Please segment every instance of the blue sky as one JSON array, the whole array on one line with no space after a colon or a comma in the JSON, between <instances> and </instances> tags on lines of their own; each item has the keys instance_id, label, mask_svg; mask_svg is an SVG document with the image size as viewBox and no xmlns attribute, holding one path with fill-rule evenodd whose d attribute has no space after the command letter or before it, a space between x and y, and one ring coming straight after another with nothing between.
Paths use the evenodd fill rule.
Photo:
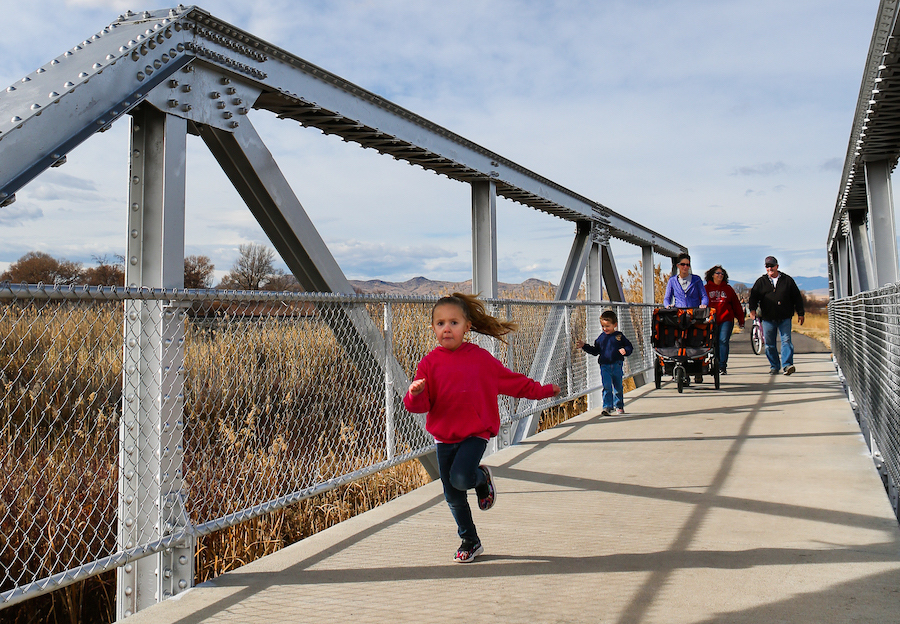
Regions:
<instances>
[{"instance_id":1,"label":"blue sky","mask_svg":"<svg viewBox=\"0 0 900 624\"><path fill-rule=\"evenodd\" d=\"M695 273L723 263L734 280L750 282L763 272L763 257L776 254L785 272L806 276L827 275L825 246L878 0L808 0L688 0L454 1L275 0L262 3L211 0L198 5L230 23L341 76L683 244L692 251ZM349 279L405 280L421 274L432 279L463 280L471 277L470 192L468 186L273 117L261 110L250 117ZM0 210L0 269L32 249L92 265L92 257L124 253L128 142L126 119L69 153L67 165L46 172L19 192L16 203ZM109 24L123 11L163 8L100 0L35 1L25 10L4 13L4 34L0 41L0 88L4 88ZM186 253L210 255L220 275L231 267L241 243L267 239L200 141L189 136ZM499 280L517 282L533 277L558 283L575 230L572 224L502 199L498 201ZM638 261L641 250L615 240L613 247L620 273Z\"/></svg>"}]
</instances>

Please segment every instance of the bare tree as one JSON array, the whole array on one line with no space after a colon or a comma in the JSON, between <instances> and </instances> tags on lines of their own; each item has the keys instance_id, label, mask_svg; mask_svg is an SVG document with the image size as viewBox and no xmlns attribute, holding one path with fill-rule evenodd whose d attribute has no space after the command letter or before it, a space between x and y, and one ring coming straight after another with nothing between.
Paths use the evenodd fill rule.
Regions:
<instances>
[{"instance_id":1,"label":"bare tree","mask_svg":"<svg viewBox=\"0 0 900 624\"><path fill-rule=\"evenodd\" d=\"M93 256L93 260L99 265L86 269L81 274L79 282L83 284L98 286L124 286L125 276L124 263L125 261L124 256L118 255L113 256L118 260L115 264L110 263L106 255L100 256Z\"/></svg>"},{"instance_id":2,"label":"bare tree","mask_svg":"<svg viewBox=\"0 0 900 624\"><path fill-rule=\"evenodd\" d=\"M224 288L250 290L261 290L266 288L269 284L274 282L284 274L281 270L274 267L275 251L264 245L256 243L251 243L246 245L239 245L239 256L231 270L221 282L220 287Z\"/></svg>"},{"instance_id":3,"label":"bare tree","mask_svg":"<svg viewBox=\"0 0 900 624\"><path fill-rule=\"evenodd\" d=\"M198 289L209 288L213 285L214 271L215 267L210 258L204 255L190 255L184 259L184 288L193 289Z\"/></svg>"},{"instance_id":4,"label":"bare tree","mask_svg":"<svg viewBox=\"0 0 900 624\"><path fill-rule=\"evenodd\" d=\"M16 283L42 283L50 285L65 285L78 283L82 273L81 263L57 259L44 252L36 251L30 251L9 266L8 270L0 274L0 281L8 281Z\"/></svg>"}]
</instances>

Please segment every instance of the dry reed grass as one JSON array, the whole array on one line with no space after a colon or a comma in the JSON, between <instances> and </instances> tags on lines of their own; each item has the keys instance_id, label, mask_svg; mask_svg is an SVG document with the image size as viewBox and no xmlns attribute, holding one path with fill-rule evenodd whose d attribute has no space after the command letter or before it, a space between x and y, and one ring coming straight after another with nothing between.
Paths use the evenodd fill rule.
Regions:
<instances>
[{"instance_id":1,"label":"dry reed grass","mask_svg":"<svg viewBox=\"0 0 900 624\"><path fill-rule=\"evenodd\" d=\"M207 502L191 509L194 520L222 515L384 459L371 451L383 437L383 428L371 416L383 413L383 387L372 389L367 379L367 355L348 359L333 329L320 315L251 323L227 322L211 328L189 323L185 343L186 393L185 480L189 488L204 487L204 496L191 490L188 500ZM54 574L59 561L72 565L115 550L118 444L122 370L122 304L5 305L0 313L0 411L3 415L0 450L6 480L0 487L0 562L14 580L23 569L36 578ZM197 581L212 578L423 485L429 478L418 462L408 462L305 500L276 513L200 538L196 554ZM108 622L114 618L115 573L109 572L1 611L0 622ZM427 317L430 306L394 304L393 333L396 358L411 377L419 358L434 345ZM548 313L532 306L517 319L526 329L513 344L513 361L530 361L536 345L524 335L538 335ZM539 429L545 429L584 411L583 398L545 411ZM381 306L371 306L370 314L377 326L382 318ZM316 426L289 416L313 413ZM549 288L526 298L552 298ZM256 482L252 493L240 488L251 480ZM330 440L328 453L321 452L325 439ZM12 588L6 581L0 591Z\"/></svg>"},{"instance_id":2,"label":"dry reed grass","mask_svg":"<svg viewBox=\"0 0 900 624\"><path fill-rule=\"evenodd\" d=\"M831 348L829 322L827 313L807 313L804 319L804 323L801 327L796 321L792 325L792 331L806 335L821 342L829 349Z\"/></svg>"}]
</instances>

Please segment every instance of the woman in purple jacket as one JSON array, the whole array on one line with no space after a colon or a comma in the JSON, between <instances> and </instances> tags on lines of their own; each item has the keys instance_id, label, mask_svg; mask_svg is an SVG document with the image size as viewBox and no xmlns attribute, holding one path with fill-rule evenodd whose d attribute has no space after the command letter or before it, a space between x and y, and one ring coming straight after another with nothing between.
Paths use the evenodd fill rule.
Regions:
<instances>
[{"instance_id":1,"label":"woman in purple jacket","mask_svg":"<svg viewBox=\"0 0 900 624\"><path fill-rule=\"evenodd\" d=\"M708 295L704 283L700 277L691 273L691 260L689 254L683 253L677 256L676 261L677 272L668 281L663 303L665 307L692 308L706 308L709 303Z\"/></svg>"}]
</instances>

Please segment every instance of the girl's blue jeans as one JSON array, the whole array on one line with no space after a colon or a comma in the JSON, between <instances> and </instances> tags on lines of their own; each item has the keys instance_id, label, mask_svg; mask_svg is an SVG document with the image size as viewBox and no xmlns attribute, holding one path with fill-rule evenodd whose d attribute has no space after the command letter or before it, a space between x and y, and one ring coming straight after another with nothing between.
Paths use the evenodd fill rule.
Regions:
<instances>
[{"instance_id":1,"label":"girl's blue jeans","mask_svg":"<svg viewBox=\"0 0 900 624\"><path fill-rule=\"evenodd\" d=\"M600 364L602 387L602 400L604 409L624 408L623 389L624 363L622 360L608 364Z\"/></svg>"},{"instance_id":2,"label":"girl's blue jeans","mask_svg":"<svg viewBox=\"0 0 900 624\"><path fill-rule=\"evenodd\" d=\"M467 498L467 490L486 484L484 473L478 468L488 441L477 437L470 437L458 443L437 443L437 456L444 495L458 528L458 534L462 539L479 542L470 507Z\"/></svg>"},{"instance_id":3,"label":"girl's blue jeans","mask_svg":"<svg viewBox=\"0 0 900 624\"><path fill-rule=\"evenodd\" d=\"M719 360L718 365L720 371L726 369L730 348L730 340L735 324L734 320L729 320L719 324L719 351L718 356Z\"/></svg>"}]
</instances>

